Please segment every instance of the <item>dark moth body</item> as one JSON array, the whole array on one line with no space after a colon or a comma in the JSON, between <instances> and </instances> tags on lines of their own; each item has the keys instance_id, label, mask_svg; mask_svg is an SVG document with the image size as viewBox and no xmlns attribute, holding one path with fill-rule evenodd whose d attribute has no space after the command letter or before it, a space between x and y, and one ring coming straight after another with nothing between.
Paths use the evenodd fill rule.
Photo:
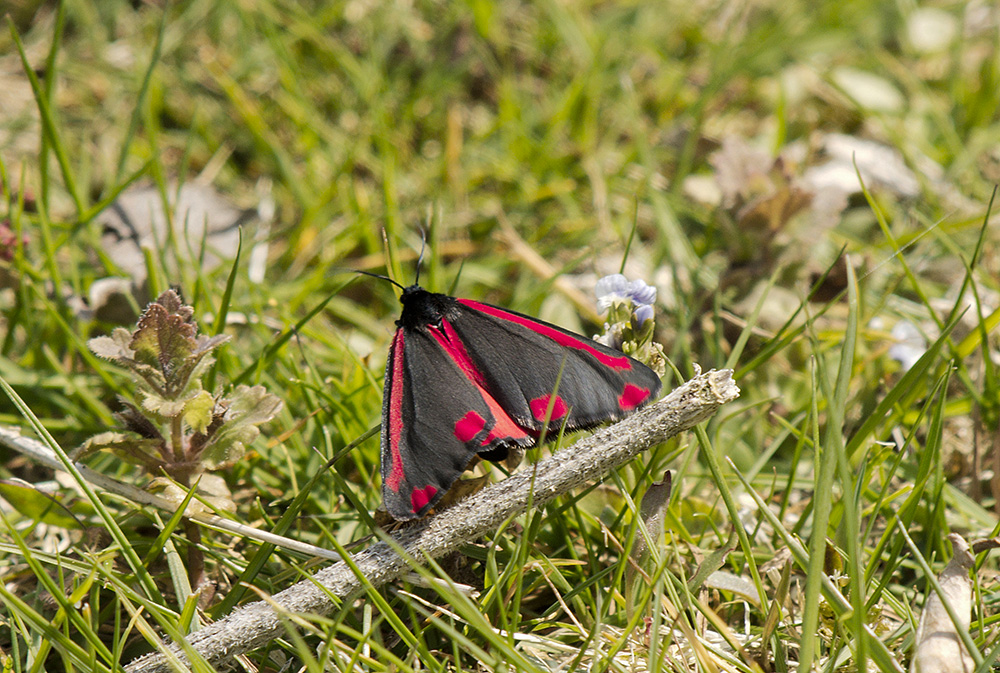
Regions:
<instances>
[{"instance_id":1,"label":"dark moth body","mask_svg":"<svg viewBox=\"0 0 1000 673\"><path fill-rule=\"evenodd\" d=\"M555 326L515 312L482 303L429 292L416 285L405 288L400 299L403 306L387 362L382 417L381 466L383 498L388 512L399 521L424 515L452 485L475 455L491 460L502 460L512 446L533 446L547 421L552 428L582 429L621 418L653 400L662 385L653 370L619 352Z\"/></svg>"}]
</instances>

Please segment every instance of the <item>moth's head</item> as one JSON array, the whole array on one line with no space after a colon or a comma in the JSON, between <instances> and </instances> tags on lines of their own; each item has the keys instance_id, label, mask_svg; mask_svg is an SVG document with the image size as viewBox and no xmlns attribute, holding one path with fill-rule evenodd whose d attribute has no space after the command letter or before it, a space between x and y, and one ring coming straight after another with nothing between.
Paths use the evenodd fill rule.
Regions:
<instances>
[{"instance_id":1,"label":"moth's head","mask_svg":"<svg viewBox=\"0 0 1000 673\"><path fill-rule=\"evenodd\" d=\"M400 296L400 301L404 306L408 303L412 302L421 296L431 294L426 290L415 283L407 287L402 287L402 292Z\"/></svg>"},{"instance_id":2,"label":"moth's head","mask_svg":"<svg viewBox=\"0 0 1000 673\"><path fill-rule=\"evenodd\" d=\"M458 302L453 298L443 294L430 292L415 284L403 289L400 299L403 308L400 318L396 324L402 328L423 330L429 327L440 327L443 319L454 319L458 313Z\"/></svg>"}]
</instances>

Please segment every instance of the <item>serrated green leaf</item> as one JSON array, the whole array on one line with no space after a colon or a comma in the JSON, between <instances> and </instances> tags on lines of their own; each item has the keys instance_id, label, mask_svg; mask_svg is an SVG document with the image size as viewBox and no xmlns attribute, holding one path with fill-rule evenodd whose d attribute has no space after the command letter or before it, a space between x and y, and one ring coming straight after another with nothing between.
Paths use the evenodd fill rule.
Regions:
<instances>
[{"instance_id":1,"label":"serrated green leaf","mask_svg":"<svg viewBox=\"0 0 1000 673\"><path fill-rule=\"evenodd\" d=\"M134 358L134 351L128 346L133 337L128 330L120 327L114 329L110 336L101 336L90 339L87 343L91 351L98 356L106 359L123 361Z\"/></svg>"},{"instance_id":2,"label":"serrated green leaf","mask_svg":"<svg viewBox=\"0 0 1000 673\"><path fill-rule=\"evenodd\" d=\"M226 342L230 340L231 336L224 334L221 334L210 337L206 336L198 336L196 344L196 348L194 352L197 355L209 352Z\"/></svg>"},{"instance_id":3,"label":"serrated green leaf","mask_svg":"<svg viewBox=\"0 0 1000 673\"><path fill-rule=\"evenodd\" d=\"M274 395L269 394L263 386L252 387L240 385L227 400L229 407L225 421L211 441L207 443L201 458L206 469L212 470L230 466L240 459L245 453L247 446L254 441L259 434L259 430L256 426L272 419L282 406L282 401Z\"/></svg>"},{"instance_id":4,"label":"serrated green leaf","mask_svg":"<svg viewBox=\"0 0 1000 673\"><path fill-rule=\"evenodd\" d=\"M245 423L260 424L271 420L281 408L283 403L277 396L271 394L262 386L253 386L239 385L228 398L230 409L229 415L233 422L238 421Z\"/></svg>"},{"instance_id":5,"label":"serrated green leaf","mask_svg":"<svg viewBox=\"0 0 1000 673\"><path fill-rule=\"evenodd\" d=\"M186 321L181 315L170 313L161 305L154 302L148 306L138 322L138 327L129 345L136 352L136 359L150 365L158 365L168 380L172 373L180 369L186 359L190 356L197 346L195 339L196 328L194 324Z\"/></svg>"},{"instance_id":6,"label":"serrated green leaf","mask_svg":"<svg viewBox=\"0 0 1000 673\"><path fill-rule=\"evenodd\" d=\"M161 371L156 367L145 364L133 359L129 360L123 361L141 381L151 388L158 390L163 390L166 386L166 382Z\"/></svg>"},{"instance_id":7,"label":"serrated green leaf","mask_svg":"<svg viewBox=\"0 0 1000 673\"><path fill-rule=\"evenodd\" d=\"M183 413L183 420L194 432L204 432L213 419L213 411L215 407L215 400L213 396L206 391L202 390L188 401L184 406Z\"/></svg>"},{"instance_id":8,"label":"serrated green leaf","mask_svg":"<svg viewBox=\"0 0 1000 673\"><path fill-rule=\"evenodd\" d=\"M193 385L200 389L202 383L198 380L210 364L214 363L214 358L205 353L191 355L181 362L177 370L173 372L166 382L166 392L168 397L182 395L184 391Z\"/></svg>"},{"instance_id":9,"label":"serrated green leaf","mask_svg":"<svg viewBox=\"0 0 1000 673\"><path fill-rule=\"evenodd\" d=\"M230 339L229 335L219 335L212 337L200 336L196 339L194 348L184 361L179 364L176 370L167 382L170 390L182 390L188 386L190 380L201 377L216 359L210 355L213 350Z\"/></svg>"},{"instance_id":10,"label":"serrated green leaf","mask_svg":"<svg viewBox=\"0 0 1000 673\"><path fill-rule=\"evenodd\" d=\"M214 441L208 443L200 458L205 470L216 470L232 466L245 455L247 445L253 442L259 434L259 429L252 425L240 425L219 433Z\"/></svg>"},{"instance_id":11,"label":"serrated green leaf","mask_svg":"<svg viewBox=\"0 0 1000 673\"><path fill-rule=\"evenodd\" d=\"M78 450L78 455L82 457L100 451L110 451L119 458L131 464L140 465L151 471L157 471L163 463L160 453L164 443L162 439L144 438L131 433L106 432L95 436L86 441Z\"/></svg>"},{"instance_id":12,"label":"serrated green leaf","mask_svg":"<svg viewBox=\"0 0 1000 673\"><path fill-rule=\"evenodd\" d=\"M144 391L144 396L142 402L142 409L167 419L175 418L185 413L187 406L191 400L202 393L198 385L194 385L181 396L169 398L154 391Z\"/></svg>"},{"instance_id":13,"label":"serrated green leaf","mask_svg":"<svg viewBox=\"0 0 1000 673\"><path fill-rule=\"evenodd\" d=\"M184 304L179 294L174 289L168 289L159 295L155 301L171 314L178 314L184 321L190 321L193 314L192 308Z\"/></svg>"},{"instance_id":14,"label":"serrated green leaf","mask_svg":"<svg viewBox=\"0 0 1000 673\"><path fill-rule=\"evenodd\" d=\"M126 441L134 437L133 435L119 432L107 431L109 432L100 433L88 439L73 452L74 459L80 460L111 445Z\"/></svg>"},{"instance_id":15,"label":"serrated green leaf","mask_svg":"<svg viewBox=\"0 0 1000 673\"><path fill-rule=\"evenodd\" d=\"M144 467L148 471L154 473L158 471L164 463L160 456L164 443L162 439L144 438L131 433L105 432L94 436L83 443L77 450L75 456L80 458L98 451L109 451L126 462Z\"/></svg>"}]
</instances>

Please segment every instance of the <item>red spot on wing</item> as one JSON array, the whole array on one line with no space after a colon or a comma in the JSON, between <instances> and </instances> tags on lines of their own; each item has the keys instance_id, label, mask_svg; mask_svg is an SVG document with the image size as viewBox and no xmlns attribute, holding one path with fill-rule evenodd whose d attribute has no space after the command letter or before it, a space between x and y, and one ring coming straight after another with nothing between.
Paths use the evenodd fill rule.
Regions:
<instances>
[{"instance_id":1,"label":"red spot on wing","mask_svg":"<svg viewBox=\"0 0 1000 673\"><path fill-rule=\"evenodd\" d=\"M470 411L455 423L454 435L458 440L464 443L470 441L474 438L482 431L485 426L486 422L484 418L474 411Z\"/></svg>"},{"instance_id":2,"label":"red spot on wing","mask_svg":"<svg viewBox=\"0 0 1000 673\"><path fill-rule=\"evenodd\" d=\"M413 512L418 512L428 504L429 504L436 494L438 489L432 485L427 485L423 489L413 488L411 495L411 500Z\"/></svg>"},{"instance_id":3,"label":"red spot on wing","mask_svg":"<svg viewBox=\"0 0 1000 673\"><path fill-rule=\"evenodd\" d=\"M633 367L631 359L624 355L616 356L598 350L593 343L584 338L569 334L546 324L488 305L466 299L457 299L459 303L491 316L518 324L537 334L551 339L561 346L583 351L591 355L602 364L616 370L629 370Z\"/></svg>"},{"instance_id":4,"label":"red spot on wing","mask_svg":"<svg viewBox=\"0 0 1000 673\"><path fill-rule=\"evenodd\" d=\"M568 412L568 407L565 402L561 397L557 396L553 399L551 395L547 394L529 401L529 407L534 417L540 421L544 421L548 415L549 420L557 420L564 417ZM551 414L548 414L550 402L552 406Z\"/></svg>"},{"instance_id":5,"label":"red spot on wing","mask_svg":"<svg viewBox=\"0 0 1000 673\"><path fill-rule=\"evenodd\" d=\"M618 399L619 406L624 411L630 411L635 409L642 404L647 401L651 393L649 389L640 387L630 383L625 386L624 390Z\"/></svg>"},{"instance_id":6,"label":"red spot on wing","mask_svg":"<svg viewBox=\"0 0 1000 673\"><path fill-rule=\"evenodd\" d=\"M389 425L388 430L391 461L391 467L385 483L394 491L399 492L404 475L404 469L399 444L403 431L402 405L403 399L404 365L404 331L400 329L396 332L390 352L391 364L389 369L391 380L389 395Z\"/></svg>"}]
</instances>

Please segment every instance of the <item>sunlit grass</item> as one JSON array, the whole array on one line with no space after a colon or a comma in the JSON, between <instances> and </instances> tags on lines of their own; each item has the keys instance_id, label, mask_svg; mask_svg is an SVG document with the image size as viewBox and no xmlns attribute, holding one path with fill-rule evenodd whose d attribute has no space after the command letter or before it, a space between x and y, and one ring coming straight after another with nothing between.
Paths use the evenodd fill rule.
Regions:
<instances>
[{"instance_id":1,"label":"sunlit grass","mask_svg":"<svg viewBox=\"0 0 1000 673\"><path fill-rule=\"evenodd\" d=\"M130 185L153 184L166 196L179 182L207 181L242 210L273 200L264 283L249 280L254 225L214 269L197 263L206 253L173 236L145 257L148 285L135 293L138 306L177 284L205 333L229 333L210 378L221 391L240 383L264 386L286 405L245 458L225 474L241 521L329 549L367 544L380 500L377 438L342 451L379 423L385 355L399 308L392 285L350 273L367 268L411 284L424 238L420 283L429 289L488 300L592 334L599 329L574 302L591 295L595 279L620 268L659 286L657 336L682 377L700 368L733 367L743 395L699 430L657 447L607 479L515 519L456 555L415 569L425 581L371 590L323 618L296 615L286 636L249 655L262 669L403 670L808 670L906 669L927 579L898 530L904 528L936 571L951 554L948 532L971 538L996 534L995 437L999 419L995 324L1000 319L995 226L984 220L998 171L996 9L972 6L948 9L962 35L935 52L919 49L910 32L913 10L878 3L787 3L760 6L627 3L385 3L197 2L137 7L108 0L44 8L0 37L6 106L0 105L0 215L12 234L0 277L0 375L26 406L0 405L0 423L29 430L32 415L66 452L115 425L116 395L131 397L129 376L89 352L86 340L113 327L85 309L94 280L123 274L122 262L109 253L98 217ZM230 612L236 603L279 592L315 569L312 559L206 528L194 543L171 516L83 491L5 449L0 477L40 485L82 520L77 531L39 522L2 502L0 657L11 670L109 670ZM823 226L808 208L785 218L806 170L826 162L822 139L835 132L898 148L917 185L911 193L889 179L868 179ZM996 658L994 559L982 556L971 634L982 671ZM662 541L636 513L645 492L670 469L673 486ZM908 371L889 355L894 325L911 322L927 341ZM740 176L732 139L766 154L758 176ZM141 485L141 475L108 454L87 459L93 469ZM198 544L210 582L187 587L190 544ZM657 541L643 567L629 571L633 541L649 534ZM744 200L725 202L727 176Z\"/></svg>"}]
</instances>

